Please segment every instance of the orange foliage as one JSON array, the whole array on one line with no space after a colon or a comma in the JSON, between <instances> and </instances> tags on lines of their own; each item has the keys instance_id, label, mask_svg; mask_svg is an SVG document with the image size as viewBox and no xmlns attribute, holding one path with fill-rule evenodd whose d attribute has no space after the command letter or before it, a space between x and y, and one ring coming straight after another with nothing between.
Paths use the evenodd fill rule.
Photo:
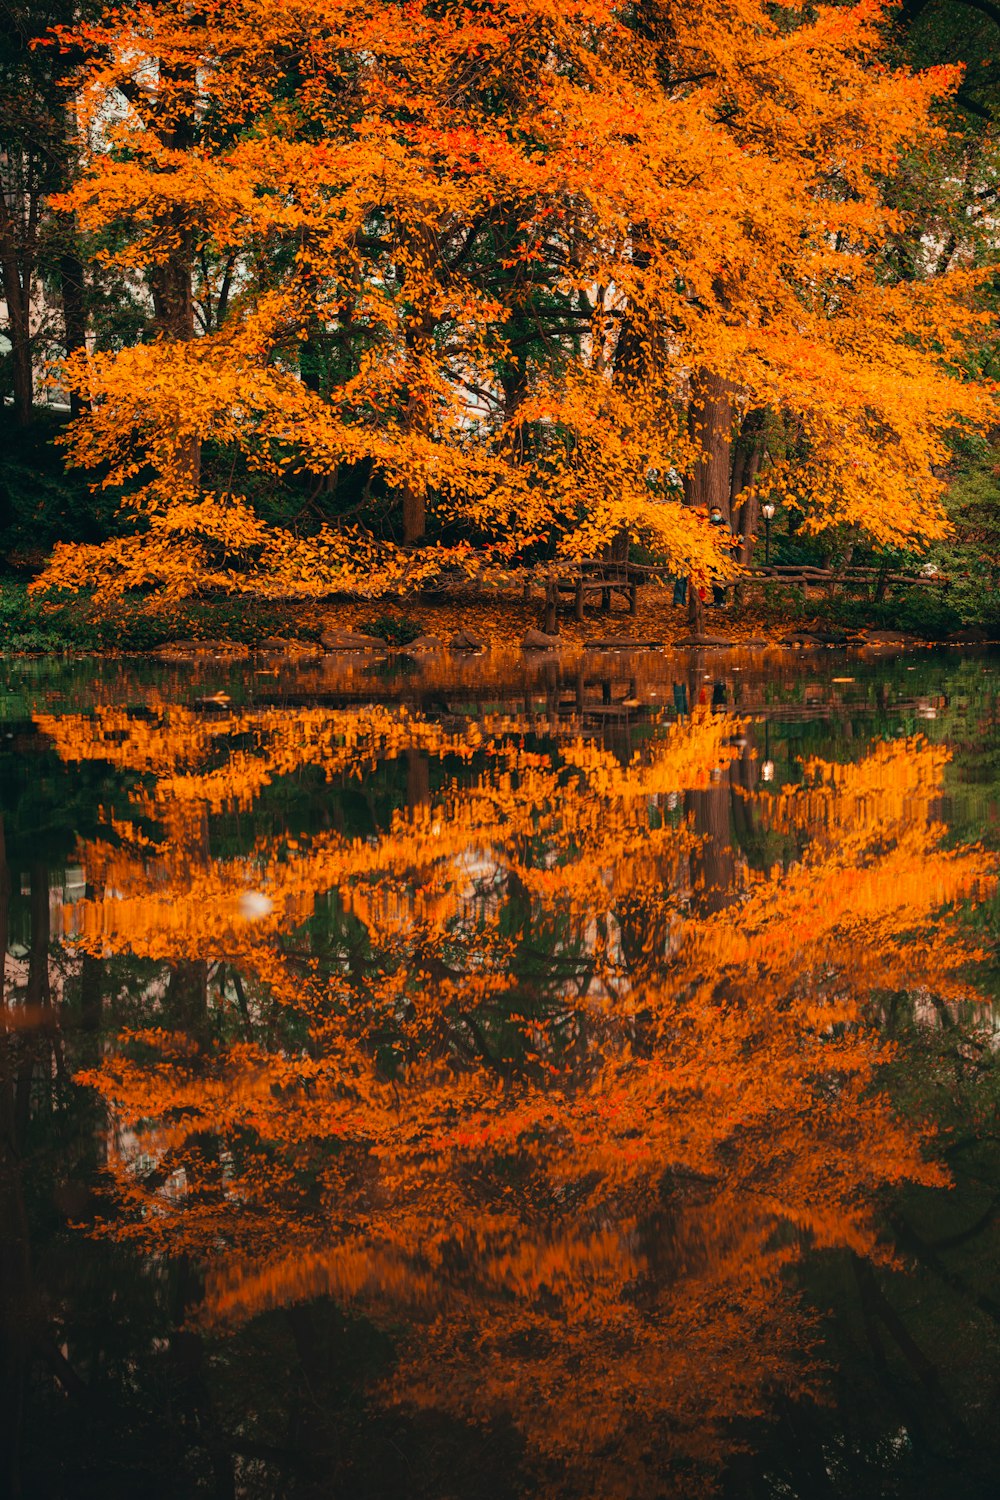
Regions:
<instances>
[{"instance_id":1,"label":"orange foliage","mask_svg":"<svg viewBox=\"0 0 1000 1500\"><path fill-rule=\"evenodd\" d=\"M201 485L197 453L209 441L253 474L365 472L420 530L424 506L502 561L547 538L567 557L591 556L624 529L698 576L731 566L704 520L682 503L681 477L698 463L703 434L691 433L687 413L695 371L725 382L737 404L783 411L797 434L795 459L774 457L766 482L805 508L809 526L856 523L883 544L942 534L939 479L948 428L986 419L985 393L955 377L974 322L967 274L888 286L882 250L903 222L880 196L898 153L930 137L930 103L954 83L946 70L914 76L880 64L883 13L877 1L815 8L753 0L661 0L637 10L608 0L507 0L470 7L322 0L277 6L260 0L136 4L65 36L84 53L79 104L85 173L62 202L88 231L112 231L106 258L146 275L158 299L161 338L119 352L79 356L68 378L93 404L69 438L72 459L129 488L138 531L100 547L60 546L40 585L97 586L106 593L152 584L169 595L228 586L291 594L337 588L394 591L466 558L463 545L419 554L346 524L295 536L258 518L241 490ZM307 370L311 338L338 352L320 390ZM193 284L207 327L194 338Z\"/></svg>"},{"instance_id":2,"label":"orange foliage","mask_svg":"<svg viewBox=\"0 0 1000 1500\"><path fill-rule=\"evenodd\" d=\"M903 1179L940 1183L919 1127L897 1119L877 1082L889 1048L877 1029L879 995L904 990L951 1002L976 996L967 976L977 955L953 919L940 918L933 953L924 937L935 914L991 885L993 863L976 847L949 848L932 813L947 755L919 739L880 747L854 766L807 762L804 786L755 796L754 816L802 837L799 863L763 876L733 856L727 889L710 890L708 843L696 830L698 799L730 798L730 777L755 766L737 719L702 712L660 731L625 764L571 724L537 746L516 716L493 715L454 732L401 708L223 710L209 718L163 703L142 714L38 715L37 723L67 763L98 758L135 777L127 808L108 809L108 840L78 851L94 894L62 912L64 938L84 950L158 960L147 1022L87 1077L111 1107L120 1140L108 1167L119 1210L104 1230L153 1252L194 1254L207 1270L204 1321L225 1327L289 1302L329 1294L389 1326L410 1324L383 1399L437 1406L484 1422L511 1416L539 1466L554 1464L602 1495L695 1494L732 1446L732 1421L767 1413L777 1388L817 1389L820 1374L803 1353L810 1325L789 1277L807 1245L880 1256L874 1210L881 1192ZM311 767L336 784L388 775L403 761L409 788L384 828L361 837L329 829L307 838L260 834L248 855L215 853L209 814L250 815L267 785Z\"/></svg>"}]
</instances>

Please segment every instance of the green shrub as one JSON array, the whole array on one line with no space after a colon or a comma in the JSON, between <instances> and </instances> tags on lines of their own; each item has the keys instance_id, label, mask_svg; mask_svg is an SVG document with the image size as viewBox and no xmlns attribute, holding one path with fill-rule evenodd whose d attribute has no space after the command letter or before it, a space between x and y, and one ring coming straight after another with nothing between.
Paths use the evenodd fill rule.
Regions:
<instances>
[{"instance_id":1,"label":"green shrub","mask_svg":"<svg viewBox=\"0 0 1000 1500\"><path fill-rule=\"evenodd\" d=\"M954 536L936 551L935 559L943 572L950 577L949 599L961 623L997 628L1000 623L1000 450L991 449L968 457L949 493L949 511L954 527Z\"/></svg>"},{"instance_id":2,"label":"green shrub","mask_svg":"<svg viewBox=\"0 0 1000 1500\"><path fill-rule=\"evenodd\" d=\"M165 605L156 600L130 599L96 609L88 597L70 594L29 595L24 582L8 581L0 584L0 653L117 651L143 653L173 641L222 639L253 646L273 636L318 640L321 626L281 604L241 599L187 600Z\"/></svg>"},{"instance_id":3,"label":"green shrub","mask_svg":"<svg viewBox=\"0 0 1000 1500\"><path fill-rule=\"evenodd\" d=\"M100 542L112 532L118 499L108 492L92 492L86 475L65 469L62 450L54 441L65 426L65 414L39 411L31 425L22 429L14 426L11 412L0 409L0 561L7 572L35 572L56 542Z\"/></svg>"},{"instance_id":4,"label":"green shrub","mask_svg":"<svg viewBox=\"0 0 1000 1500\"><path fill-rule=\"evenodd\" d=\"M56 604L28 594L26 584L19 582L6 582L0 588L0 652L55 652L76 649L95 649L97 643L88 631L84 609L76 602Z\"/></svg>"},{"instance_id":5,"label":"green shrub","mask_svg":"<svg viewBox=\"0 0 1000 1500\"><path fill-rule=\"evenodd\" d=\"M426 632L424 625L412 617L404 615L393 615L384 613L359 625L359 631L380 638L391 645L405 646Z\"/></svg>"},{"instance_id":6,"label":"green shrub","mask_svg":"<svg viewBox=\"0 0 1000 1500\"><path fill-rule=\"evenodd\" d=\"M915 587L910 589L890 591L884 600L876 602L869 597L836 596L817 603L815 613L833 624L845 627L907 630L926 640L941 640L965 623L953 600L950 589L942 587Z\"/></svg>"},{"instance_id":7,"label":"green shrub","mask_svg":"<svg viewBox=\"0 0 1000 1500\"><path fill-rule=\"evenodd\" d=\"M812 613L811 609L803 599L801 589L775 582L770 582L748 592L748 597L756 606L756 611L763 623L793 623Z\"/></svg>"}]
</instances>

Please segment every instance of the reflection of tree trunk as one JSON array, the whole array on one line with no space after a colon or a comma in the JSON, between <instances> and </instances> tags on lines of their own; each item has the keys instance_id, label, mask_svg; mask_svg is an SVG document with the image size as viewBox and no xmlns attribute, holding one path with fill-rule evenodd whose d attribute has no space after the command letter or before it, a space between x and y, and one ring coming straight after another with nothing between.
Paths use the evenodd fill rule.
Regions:
<instances>
[{"instance_id":1,"label":"reflection of tree trunk","mask_svg":"<svg viewBox=\"0 0 1000 1500\"><path fill-rule=\"evenodd\" d=\"M50 913L48 868L35 864L30 870L30 918L31 924L26 1001L28 1016L28 1025L21 1039L20 1058L18 1066L15 1103L18 1137L23 1140L30 1121L35 1070L40 1060L51 1046L51 1018L49 972Z\"/></svg>"},{"instance_id":2,"label":"reflection of tree trunk","mask_svg":"<svg viewBox=\"0 0 1000 1500\"><path fill-rule=\"evenodd\" d=\"M208 1016L207 1006L208 988L207 963L203 960L187 960L177 962L172 966L166 999L166 1009L170 1024L177 1029L187 1033L202 1046L206 1045Z\"/></svg>"},{"instance_id":3,"label":"reflection of tree trunk","mask_svg":"<svg viewBox=\"0 0 1000 1500\"><path fill-rule=\"evenodd\" d=\"M29 1254L27 1222L21 1184L12 1034L8 1027L3 973L0 969L0 1400L3 1412L0 1467L0 1491L16 1500L22 1495L20 1453L22 1434L27 1352L27 1320L29 1304ZM8 940L10 881L6 857L3 818L0 814L0 958L5 968Z\"/></svg>"},{"instance_id":4,"label":"reflection of tree trunk","mask_svg":"<svg viewBox=\"0 0 1000 1500\"><path fill-rule=\"evenodd\" d=\"M80 989L79 1037L76 1044L78 1064L87 1067L97 1066L100 1058L100 1033L103 1011L103 990L106 960L102 957L86 954L82 957Z\"/></svg>"},{"instance_id":5,"label":"reflection of tree trunk","mask_svg":"<svg viewBox=\"0 0 1000 1500\"><path fill-rule=\"evenodd\" d=\"M105 961L103 957L84 954L82 959L81 978L81 1005L80 1030L89 1033L96 1033L100 1028L102 1013L102 997Z\"/></svg>"},{"instance_id":6,"label":"reflection of tree trunk","mask_svg":"<svg viewBox=\"0 0 1000 1500\"><path fill-rule=\"evenodd\" d=\"M176 1265L172 1301L172 1312L175 1328L170 1340L170 1358L180 1389L180 1398L209 1457L213 1473L213 1492L217 1500L234 1500L237 1494L234 1461L206 1378L203 1336L187 1325L190 1313L202 1299L204 1287L188 1256L183 1256Z\"/></svg>"},{"instance_id":7,"label":"reflection of tree trunk","mask_svg":"<svg viewBox=\"0 0 1000 1500\"><path fill-rule=\"evenodd\" d=\"M50 1004L49 962L50 918L49 873L47 866L35 863L30 868L30 913L31 927L27 1000L29 1007L46 1012Z\"/></svg>"},{"instance_id":8,"label":"reflection of tree trunk","mask_svg":"<svg viewBox=\"0 0 1000 1500\"><path fill-rule=\"evenodd\" d=\"M1000 1325L1000 1301L974 1285L945 1262L935 1251L932 1246L926 1243L901 1213L895 1211L890 1218L897 1243L904 1252L914 1256L934 1275L959 1297L970 1302L996 1325Z\"/></svg>"},{"instance_id":9,"label":"reflection of tree trunk","mask_svg":"<svg viewBox=\"0 0 1000 1500\"><path fill-rule=\"evenodd\" d=\"M330 1415L343 1402L346 1367L346 1328L344 1318L330 1302L315 1306L295 1305L285 1309L284 1318L292 1337L302 1376L303 1397L290 1412L288 1447L295 1452L297 1463L308 1483L321 1483L324 1492L338 1492L336 1468L341 1436L332 1426Z\"/></svg>"},{"instance_id":10,"label":"reflection of tree trunk","mask_svg":"<svg viewBox=\"0 0 1000 1500\"><path fill-rule=\"evenodd\" d=\"M407 805L410 811L430 803L430 764L429 757L418 750L410 748L407 752Z\"/></svg>"},{"instance_id":11,"label":"reflection of tree trunk","mask_svg":"<svg viewBox=\"0 0 1000 1500\"><path fill-rule=\"evenodd\" d=\"M754 832L754 805L750 797L757 784L759 772L759 762L756 756L751 754L751 747L748 742L739 759L730 768L732 822L734 833L740 835L744 848Z\"/></svg>"},{"instance_id":12,"label":"reflection of tree trunk","mask_svg":"<svg viewBox=\"0 0 1000 1500\"><path fill-rule=\"evenodd\" d=\"M874 1325L877 1319L892 1339L933 1405L933 1410L949 1431L950 1438L965 1447L971 1445L972 1437L963 1418L948 1398L939 1367L925 1352L912 1335L905 1321L885 1295L869 1262L856 1255L852 1259L867 1323ZM915 1435L919 1440L923 1424L916 1408L911 1419ZM901 1394L898 1384L896 1394Z\"/></svg>"},{"instance_id":13,"label":"reflection of tree trunk","mask_svg":"<svg viewBox=\"0 0 1000 1500\"><path fill-rule=\"evenodd\" d=\"M7 951L9 938L9 906L11 885L6 856L4 818L0 811L0 1086L4 1103L12 1100L11 1088L13 1079L10 1046L11 1036L7 1023L6 992L5 988ZM5 1113L2 1119L2 1135L4 1144L13 1141L13 1116L8 1120Z\"/></svg>"},{"instance_id":14,"label":"reflection of tree trunk","mask_svg":"<svg viewBox=\"0 0 1000 1500\"><path fill-rule=\"evenodd\" d=\"M693 817L693 830L700 838L700 843L692 855L692 881L698 892L698 904L703 913L708 914L722 910L731 902L735 868L730 821L730 789L729 774L727 770L718 773L720 778L707 789L685 793L685 808Z\"/></svg>"}]
</instances>

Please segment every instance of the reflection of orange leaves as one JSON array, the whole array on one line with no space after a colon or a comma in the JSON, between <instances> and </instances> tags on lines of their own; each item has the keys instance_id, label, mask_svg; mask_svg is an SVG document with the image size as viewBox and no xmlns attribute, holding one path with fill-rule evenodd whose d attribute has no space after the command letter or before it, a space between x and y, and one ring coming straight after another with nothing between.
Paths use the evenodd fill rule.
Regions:
<instances>
[{"instance_id":1,"label":"reflection of orange leaves","mask_svg":"<svg viewBox=\"0 0 1000 1500\"><path fill-rule=\"evenodd\" d=\"M35 720L67 761L101 759L128 771L161 768L154 795L133 794L140 811L168 827L171 837L153 861L148 839L126 821L115 821L122 848L91 849L92 882L115 891L108 900L79 902L66 917L76 938L95 947L127 941L132 950L155 956L199 952L198 931L206 951L217 951L223 933L240 948L310 915L316 891L346 889L348 906L360 912L368 901L396 900L401 922L412 915L411 872L422 871L421 918L438 928L476 887L477 872L509 866L530 889L578 887L582 900L593 896L593 882L626 886L651 873L662 852L685 847L675 828L651 831L650 800L702 784L709 770L732 759L733 720L703 713L673 728L628 768L583 743L571 742L561 750L560 765L520 746L518 730L504 726L489 740L489 769L472 788L446 784L440 804L399 814L390 838L376 845L327 835L275 851L266 845L228 864L198 857L206 812L248 807L262 788L295 769L314 764L331 780L412 750L445 761L469 761L481 747L479 729L460 735L380 706L333 716L323 710L218 716L207 722L189 711L169 710L155 727L144 720L132 734L117 711L87 717L38 715ZM273 903L273 913L248 929L240 904L248 889L263 891ZM254 749L234 752L215 771L196 770L199 761L219 754L228 736L252 739ZM524 857L538 839L545 841L549 869ZM376 884L391 875L403 884L394 898ZM181 877L182 891L170 877L171 864ZM173 769L177 762L193 768L182 776Z\"/></svg>"},{"instance_id":2,"label":"reflection of orange leaves","mask_svg":"<svg viewBox=\"0 0 1000 1500\"><path fill-rule=\"evenodd\" d=\"M205 1322L232 1323L288 1301L328 1293L386 1324L413 1324L383 1396L488 1420L508 1412L540 1464L574 1465L601 1494L661 1494L665 1448L690 1479L720 1461L731 1420L764 1414L778 1385L815 1389L817 1374L796 1350L809 1343L809 1322L788 1281L806 1246L881 1256L872 1204L895 1182L944 1180L923 1157L924 1133L899 1119L877 1086L889 1050L876 1025L880 995L904 990L947 1003L972 996L976 951L948 911L993 883L992 863L978 847L949 848L934 814L946 757L919 739L880 748L848 769L809 762L805 786L755 798L752 815L800 835L804 852L788 871L752 875L737 865L723 904L701 902L698 866L705 844L676 799L728 794L739 721L705 713L661 730L628 761L551 723L547 750L527 749L517 716L487 717L461 739L414 714L380 709L228 711L200 726L166 704L140 726L108 714L38 718L65 760L103 759L138 778L111 822L117 842L85 844L78 855L96 894L63 911L63 933L82 948L223 968L197 1041L171 1030L163 993L151 996L152 1020L86 1076L112 1107L121 1139L108 1164L120 1211L106 1231L162 1253L190 1252L206 1263ZM245 854L213 854L207 811L252 807L262 788L305 765L341 781L407 753L436 768L377 834L261 837ZM272 902L253 922L239 908L247 889Z\"/></svg>"},{"instance_id":3,"label":"reflection of orange leaves","mask_svg":"<svg viewBox=\"0 0 1000 1500\"><path fill-rule=\"evenodd\" d=\"M823 837L820 833L820 850L787 873L752 886L736 927L723 914L702 928L691 927L689 940L696 949L696 960L714 971L724 964L758 976L774 994L808 983L818 994L833 993L844 983L843 966L849 964L851 990L913 988L922 983L958 998L966 992L958 977L965 965L980 955L967 944L951 943L938 934L931 949L924 935L932 913L993 885L993 863L986 851L943 849L944 827L933 825L895 830L899 844L869 863L854 864L867 856L880 836L873 828L866 842L846 837L844 846L823 857Z\"/></svg>"},{"instance_id":4,"label":"reflection of orange leaves","mask_svg":"<svg viewBox=\"0 0 1000 1500\"><path fill-rule=\"evenodd\" d=\"M841 836L849 830L859 837L880 831L891 838L896 828L924 820L927 802L938 794L949 753L943 746L931 746L919 738L875 745L862 761L839 764L813 757L802 763L802 786L788 787L766 798L761 805L761 817L767 826L783 830L798 828L808 832L812 843Z\"/></svg>"},{"instance_id":5,"label":"reflection of orange leaves","mask_svg":"<svg viewBox=\"0 0 1000 1500\"><path fill-rule=\"evenodd\" d=\"M161 805L187 802L211 812L250 807L261 789L280 777L314 764L329 778L346 773L358 775L363 767L414 749L466 761L477 751L477 734L448 734L431 722L411 721L405 710L373 705L357 713L344 712L334 717L321 708L292 712L275 709L243 714L216 713L211 716L171 704L151 719L114 708L98 707L91 716L37 714L36 723L67 761L100 760L127 771L156 773L158 800ZM251 750L230 749L229 741L244 736L251 740ZM206 770L204 762L217 754L220 765Z\"/></svg>"}]
</instances>

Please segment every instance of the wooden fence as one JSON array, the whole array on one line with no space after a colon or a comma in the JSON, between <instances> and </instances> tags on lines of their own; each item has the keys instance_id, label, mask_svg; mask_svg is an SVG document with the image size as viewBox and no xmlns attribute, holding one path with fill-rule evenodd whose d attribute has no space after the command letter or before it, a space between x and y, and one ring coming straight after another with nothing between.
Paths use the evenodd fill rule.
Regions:
<instances>
[{"instance_id":1,"label":"wooden fence","mask_svg":"<svg viewBox=\"0 0 1000 1500\"><path fill-rule=\"evenodd\" d=\"M542 565L519 572L526 603L536 588L544 591L546 630L554 630L561 597L572 596L574 618L582 620L587 599L600 595L600 608L610 610L614 594L624 596L629 614L636 614L639 587L657 578L668 579L672 576L670 567L590 558L574 564ZM891 587L946 587L951 581L945 574L922 572L916 573L877 567L847 566L832 569L808 564L775 564L745 569L734 583L741 588L777 585L799 588L806 598L810 587L828 590L840 588L851 591L870 590L874 601L879 603Z\"/></svg>"}]
</instances>

